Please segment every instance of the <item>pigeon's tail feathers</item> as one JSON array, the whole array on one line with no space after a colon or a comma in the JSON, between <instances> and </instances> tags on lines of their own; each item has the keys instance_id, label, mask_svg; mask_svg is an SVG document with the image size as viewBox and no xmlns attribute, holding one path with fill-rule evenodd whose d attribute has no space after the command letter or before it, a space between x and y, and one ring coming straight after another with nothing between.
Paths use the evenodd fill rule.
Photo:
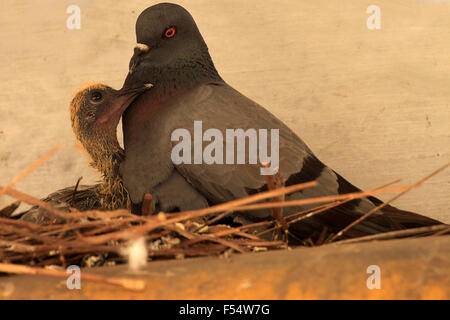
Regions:
<instances>
[{"instance_id":1,"label":"pigeon's tail feathers","mask_svg":"<svg viewBox=\"0 0 450 320\"><path fill-rule=\"evenodd\" d=\"M435 225L442 224L442 222L420 214L404 210L402 210L390 205L385 205L381 210L384 216L388 218L396 224L400 225L405 228L413 228L429 226ZM372 197L368 198L377 206L383 203L379 199Z\"/></svg>"},{"instance_id":2,"label":"pigeon's tail feathers","mask_svg":"<svg viewBox=\"0 0 450 320\"><path fill-rule=\"evenodd\" d=\"M384 222L389 221L391 230L410 228L422 227L434 225L441 224L441 222L425 216L410 211L402 210L388 204L386 204L381 208L372 215L374 217L378 216L384 218ZM340 187L340 193L355 192L362 191L356 187L352 185L340 175L336 173ZM371 196L362 201L366 202L370 202L374 207L370 209L372 209L383 204L383 202L375 197Z\"/></svg>"},{"instance_id":3,"label":"pigeon's tail feathers","mask_svg":"<svg viewBox=\"0 0 450 320\"><path fill-rule=\"evenodd\" d=\"M357 199L347 202L304 220L294 226L293 229L297 229L299 235L305 236L312 230L318 232L326 226L329 232L335 233L361 219L362 220L346 231L346 236L350 238L379 233L410 228L428 226L440 224L440 222L430 218L411 212L400 210L387 204L366 218L360 219L366 214L384 203L380 200L372 196L365 198ZM294 184L312 180L316 180L319 184L317 187L309 189L287 196L287 200L296 200L304 198L316 197L326 194L336 194L336 195L360 192L362 191L353 185L340 175L322 163L315 156L311 156L303 161L303 167L301 171L290 176L285 185ZM299 211L311 208L307 207L295 208ZM286 214L294 212L293 209L286 209Z\"/></svg>"}]
</instances>

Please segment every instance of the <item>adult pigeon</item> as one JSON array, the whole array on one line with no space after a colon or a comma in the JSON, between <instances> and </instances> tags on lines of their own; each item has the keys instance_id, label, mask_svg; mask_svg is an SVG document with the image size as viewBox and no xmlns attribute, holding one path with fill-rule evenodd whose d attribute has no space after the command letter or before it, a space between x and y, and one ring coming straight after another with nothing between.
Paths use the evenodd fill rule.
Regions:
<instances>
[{"instance_id":1,"label":"adult pigeon","mask_svg":"<svg viewBox=\"0 0 450 320\"><path fill-rule=\"evenodd\" d=\"M148 8L141 13L136 22L137 45L131 58L129 72L124 83L124 88L131 88L148 83L153 83L153 88L136 99L124 113L123 120L125 159L121 166L124 183L134 204L139 204L146 192L152 193L176 171L211 203L216 204L250 195L266 188L266 177L261 174L261 163L250 162L249 147L244 150L246 160L243 164L224 160L225 154L214 154L216 161L205 163L195 150L182 156L191 161L181 162L173 157L173 150L181 143L180 132L195 138L191 144L192 148L202 149L212 142L220 144L225 149L225 138L220 140L216 134L214 140L205 133L210 129L215 133L220 132L225 136L228 129L257 130L266 130L266 138L273 146L278 143L274 133L278 133L279 171L287 186L317 179L319 186L286 196L286 201L319 196L340 194L361 191L321 162L298 136L271 113L230 86L221 78L214 65L202 36L189 12L179 5L167 3L161 3ZM290 231L299 237L306 238L318 234L326 227L329 232L336 232L381 203L377 198L370 197L349 202L292 225ZM350 229L346 236L360 236L410 227L438 224L435 220L413 213L402 211L390 206L386 207ZM247 221L257 221L270 218L270 210L245 212L240 216ZM284 214L294 213L310 207L308 206L284 208ZM240 156L237 151L229 160L237 160ZM182 191L173 193L173 197L179 197Z\"/></svg>"}]
</instances>

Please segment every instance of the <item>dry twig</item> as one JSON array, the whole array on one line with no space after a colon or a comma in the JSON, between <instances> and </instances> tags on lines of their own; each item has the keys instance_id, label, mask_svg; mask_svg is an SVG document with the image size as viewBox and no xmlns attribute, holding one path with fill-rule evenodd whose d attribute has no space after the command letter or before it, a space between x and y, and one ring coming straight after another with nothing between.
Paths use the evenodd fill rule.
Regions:
<instances>
[{"instance_id":1,"label":"dry twig","mask_svg":"<svg viewBox=\"0 0 450 320\"><path fill-rule=\"evenodd\" d=\"M127 278L111 277L106 277L89 273L81 272L80 276L82 280L119 286L125 289L136 291L141 291L145 289L145 280ZM56 270L19 265L11 264L0 263L0 272L16 274L42 275L61 278L67 278L69 274L62 270Z\"/></svg>"}]
</instances>

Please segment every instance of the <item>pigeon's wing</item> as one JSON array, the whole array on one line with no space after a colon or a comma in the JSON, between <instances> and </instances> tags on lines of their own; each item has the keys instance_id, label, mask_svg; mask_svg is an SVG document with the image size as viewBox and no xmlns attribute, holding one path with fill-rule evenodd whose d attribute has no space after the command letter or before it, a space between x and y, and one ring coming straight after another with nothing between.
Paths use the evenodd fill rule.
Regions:
<instances>
[{"instance_id":1,"label":"pigeon's wing","mask_svg":"<svg viewBox=\"0 0 450 320\"><path fill-rule=\"evenodd\" d=\"M290 185L315 180L320 184L316 187L300 191L286 197L286 201L320 196L341 194L360 191L338 174L318 160L303 141L277 118L265 109L226 84L209 84L201 87L183 100L181 109L186 108L183 113L185 126L194 134L191 122L201 120L203 132L211 127L225 133L226 129L261 130L279 130L279 171L285 180L285 185ZM213 203L219 203L247 196L267 188L265 176L261 175L259 163L255 164L249 164L246 158L246 164L179 164L174 167L198 190ZM375 207L377 198L370 198L351 201L314 217L304 220L295 226L301 236L305 236L313 231L321 232L325 226L331 233L339 230ZM380 211L353 228L348 234L354 236L383 232L404 227ZM252 221L267 218L270 214L269 210L252 212L244 214ZM310 206L284 208L285 215L312 208ZM429 219L421 216L426 223L434 224ZM203 142L203 151L209 143ZM223 137L224 144L227 137Z\"/></svg>"}]
</instances>

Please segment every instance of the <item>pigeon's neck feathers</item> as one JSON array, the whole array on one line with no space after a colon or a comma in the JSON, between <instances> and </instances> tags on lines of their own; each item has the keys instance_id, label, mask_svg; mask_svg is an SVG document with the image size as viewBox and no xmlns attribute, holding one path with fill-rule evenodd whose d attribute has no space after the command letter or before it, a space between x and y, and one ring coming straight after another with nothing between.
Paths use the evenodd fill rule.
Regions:
<instances>
[{"instance_id":1,"label":"pigeon's neck feathers","mask_svg":"<svg viewBox=\"0 0 450 320\"><path fill-rule=\"evenodd\" d=\"M149 73L154 75L155 81L153 90L162 98L170 96L174 96L203 84L214 82L223 82L215 67L213 62L206 48L200 48L194 51L191 51L189 55L182 56L172 63L161 68L156 68L150 71Z\"/></svg>"}]
</instances>

